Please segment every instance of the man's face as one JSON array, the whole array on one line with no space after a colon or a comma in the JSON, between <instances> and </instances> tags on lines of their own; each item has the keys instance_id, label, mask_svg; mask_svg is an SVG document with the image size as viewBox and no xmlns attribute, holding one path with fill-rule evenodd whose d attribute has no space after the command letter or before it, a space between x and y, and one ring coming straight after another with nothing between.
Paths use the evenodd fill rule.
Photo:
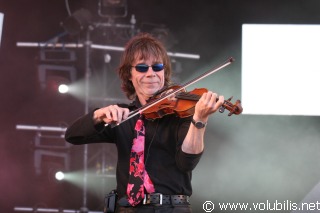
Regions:
<instances>
[{"instance_id":1,"label":"man's face","mask_svg":"<svg viewBox=\"0 0 320 213\"><path fill-rule=\"evenodd\" d=\"M130 80L131 80L136 91L136 93L142 105L143 104L147 103L145 101L151 97L159 90L164 86L164 68L160 71L155 71L151 68L153 67L148 67L148 69L146 72L142 72L138 71L135 67L132 67L131 72L131 76ZM135 60L131 66L135 66L139 64L144 64L150 66L161 63L162 65L163 61L158 60L153 57L151 57L147 59L140 59L137 56Z\"/></svg>"}]
</instances>

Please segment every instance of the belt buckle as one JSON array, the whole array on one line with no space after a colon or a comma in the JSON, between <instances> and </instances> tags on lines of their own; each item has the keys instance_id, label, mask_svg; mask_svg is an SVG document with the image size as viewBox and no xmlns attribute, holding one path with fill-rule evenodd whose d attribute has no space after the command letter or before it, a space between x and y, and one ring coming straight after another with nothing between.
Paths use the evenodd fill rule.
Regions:
<instances>
[{"instance_id":1,"label":"belt buckle","mask_svg":"<svg viewBox=\"0 0 320 213\"><path fill-rule=\"evenodd\" d=\"M159 195L159 204L155 204L161 206L163 203L163 194L159 193L154 193L151 195Z\"/></svg>"},{"instance_id":2,"label":"belt buckle","mask_svg":"<svg viewBox=\"0 0 320 213\"><path fill-rule=\"evenodd\" d=\"M147 197L149 196L150 197L154 195L159 195L159 204L155 204L158 205L162 205L163 201L163 194L159 193L153 193L151 194L145 194L143 201L143 205L147 204ZM148 204L150 204L150 201L148 201Z\"/></svg>"}]
</instances>

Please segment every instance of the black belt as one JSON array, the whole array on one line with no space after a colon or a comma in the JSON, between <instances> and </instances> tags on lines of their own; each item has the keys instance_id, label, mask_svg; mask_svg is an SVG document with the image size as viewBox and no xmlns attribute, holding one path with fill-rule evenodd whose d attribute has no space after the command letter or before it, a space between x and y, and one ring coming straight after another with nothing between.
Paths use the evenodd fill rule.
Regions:
<instances>
[{"instance_id":1,"label":"black belt","mask_svg":"<svg viewBox=\"0 0 320 213\"><path fill-rule=\"evenodd\" d=\"M174 205L172 206L179 205L190 205L189 199L190 197L186 195L164 195L160 193L153 193L151 194L145 194L145 196L143 200L139 205L152 205L156 206L167 205ZM128 207L131 206L128 202L126 197L122 197L118 202L119 205L124 207Z\"/></svg>"},{"instance_id":2,"label":"black belt","mask_svg":"<svg viewBox=\"0 0 320 213\"><path fill-rule=\"evenodd\" d=\"M164 195L160 193L155 193L151 194L146 194L143 200L142 204L145 205L189 205L189 196L185 195Z\"/></svg>"}]
</instances>

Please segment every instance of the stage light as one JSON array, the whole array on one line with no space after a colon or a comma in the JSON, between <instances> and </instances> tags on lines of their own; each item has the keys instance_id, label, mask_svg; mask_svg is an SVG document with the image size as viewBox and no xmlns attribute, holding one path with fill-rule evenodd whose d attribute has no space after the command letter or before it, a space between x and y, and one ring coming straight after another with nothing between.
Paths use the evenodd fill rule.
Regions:
<instances>
[{"instance_id":1,"label":"stage light","mask_svg":"<svg viewBox=\"0 0 320 213\"><path fill-rule=\"evenodd\" d=\"M63 172L61 171L59 171L55 173L55 178L59 181L63 180L65 176Z\"/></svg>"},{"instance_id":2,"label":"stage light","mask_svg":"<svg viewBox=\"0 0 320 213\"><path fill-rule=\"evenodd\" d=\"M58 91L63 94L68 92L69 90L69 86L65 84L61 84L60 86L59 84Z\"/></svg>"},{"instance_id":3,"label":"stage light","mask_svg":"<svg viewBox=\"0 0 320 213\"><path fill-rule=\"evenodd\" d=\"M38 73L41 89L53 90L55 92L65 93L69 91L66 85L70 84L76 80L76 70L73 66L67 65L57 65L42 64L38 65Z\"/></svg>"},{"instance_id":4,"label":"stage light","mask_svg":"<svg viewBox=\"0 0 320 213\"><path fill-rule=\"evenodd\" d=\"M39 57L38 74L40 85L42 90L47 89L48 91L52 91L56 93L60 92L61 93L65 93L69 91L67 85L73 83L76 79L76 74L77 70L75 69L74 64L77 59L76 54L73 50L57 49L51 49L43 48L40 50Z\"/></svg>"}]
</instances>

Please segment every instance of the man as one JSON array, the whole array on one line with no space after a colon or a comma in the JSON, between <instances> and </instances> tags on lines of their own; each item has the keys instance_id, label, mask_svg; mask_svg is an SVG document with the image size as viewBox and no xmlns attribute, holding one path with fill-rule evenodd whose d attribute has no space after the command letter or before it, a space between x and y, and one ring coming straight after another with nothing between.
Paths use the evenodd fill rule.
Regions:
<instances>
[{"instance_id":1,"label":"man","mask_svg":"<svg viewBox=\"0 0 320 213\"><path fill-rule=\"evenodd\" d=\"M170 84L171 69L170 60L162 43L149 34L143 33L134 37L127 43L118 72L122 84L122 88L128 98L134 101L128 105L122 104L109 106L95 110L80 118L67 129L65 137L67 141L73 144L82 144L102 142L112 143L116 145L118 154L117 171L117 193L119 198L117 202L117 212L172 212L177 213L184 212L191 212L189 197L192 193L191 178L192 171L199 161L204 148L204 133L209 116L217 111L224 101L224 97L210 91L202 95L195 107L194 115L182 119L173 113L153 120L144 119L143 113L127 120L129 113L147 104L147 100Z\"/></svg>"}]
</instances>

